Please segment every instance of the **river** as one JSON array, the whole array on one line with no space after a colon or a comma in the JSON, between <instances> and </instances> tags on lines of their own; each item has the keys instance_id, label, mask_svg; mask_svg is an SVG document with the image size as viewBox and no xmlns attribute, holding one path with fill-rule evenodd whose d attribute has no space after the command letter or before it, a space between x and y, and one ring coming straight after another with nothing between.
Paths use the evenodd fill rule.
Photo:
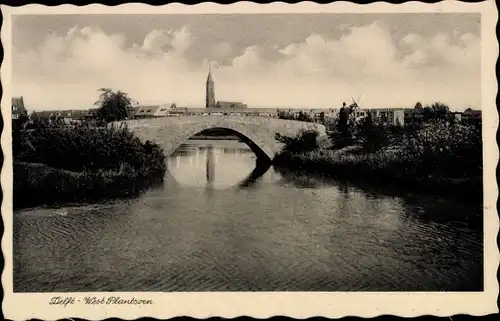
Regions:
<instances>
[{"instance_id":1,"label":"river","mask_svg":"<svg viewBox=\"0 0 500 321\"><path fill-rule=\"evenodd\" d=\"M236 141L201 141L189 140L168 161L168 171L163 185L150 189L135 199L57 208L32 208L14 212L14 292L139 291L481 291L483 286L483 252L481 227L460 217L477 217L483 215L480 207L448 199L407 193L381 191L348 183L289 173L272 168L256 168L255 156L247 146Z\"/></svg>"}]
</instances>

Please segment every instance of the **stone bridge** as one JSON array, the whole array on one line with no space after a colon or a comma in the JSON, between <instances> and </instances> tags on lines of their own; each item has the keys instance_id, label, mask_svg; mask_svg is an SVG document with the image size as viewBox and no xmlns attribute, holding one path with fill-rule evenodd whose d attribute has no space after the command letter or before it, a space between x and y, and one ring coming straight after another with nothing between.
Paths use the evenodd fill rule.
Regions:
<instances>
[{"instance_id":1,"label":"stone bridge","mask_svg":"<svg viewBox=\"0 0 500 321\"><path fill-rule=\"evenodd\" d=\"M233 116L198 115L194 116L184 116L129 120L113 124L124 124L136 134L143 141L150 140L162 146L166 155L170 157L181 144L185 143L189 138L206 129L221 128L231 131L250 147L259 158L273 159L275 155L283 147L275 139L275 133L293 136L303 129L315 129L319 131L321 139L327 134L323 125L314 123L280 119L267 117L249 116Z\"/></svg>"}]
</instances>

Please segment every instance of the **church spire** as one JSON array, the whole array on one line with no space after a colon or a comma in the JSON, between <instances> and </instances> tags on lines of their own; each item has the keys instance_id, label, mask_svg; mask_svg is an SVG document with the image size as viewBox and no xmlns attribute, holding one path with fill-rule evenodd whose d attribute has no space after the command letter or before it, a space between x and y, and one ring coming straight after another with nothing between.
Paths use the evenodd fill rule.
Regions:
<instances>
[{"instance_id":1,"label":"church spire","mask_svg":"<svg viewBox=\"0 0 500 321\"><path fill-rule=\"evenodd\" d=\"M211 71L211 64L209 61L209 70L207 79L206 84L206 108L211 108L215 107L215 101L214 86L214 82L212 78Z\"/></svg>"},{"instance_id":2,"label":"church spire","mask_svg":"<svg viewBox=\"0 0 500 321\"><path fill-rule=\"evenodd\" d=\"M213 82L212 76L211 73L211 62L209 62L209 70L207 79L207 83L209 82Z\"/></svg>"}]
</instances>

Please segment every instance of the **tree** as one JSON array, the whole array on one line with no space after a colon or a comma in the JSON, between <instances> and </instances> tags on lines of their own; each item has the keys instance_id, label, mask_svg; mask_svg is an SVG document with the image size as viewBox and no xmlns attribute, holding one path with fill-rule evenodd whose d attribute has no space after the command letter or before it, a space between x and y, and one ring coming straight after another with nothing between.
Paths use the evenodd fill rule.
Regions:
<instances>
[{"instance_id":1,"label":"tree","mask_svg":"<svg viewBox=\"0 0 500 321\"><path fill-rule=\"evenodd\" d=\"M432 110L433 109L435 116L436 119L446 120L449 119L450 114L449 107L443 103L437 102L433 104L431 106Z\"/></svg>"},{"instance_id":2,"label":"tree","mask_svg":"<svg viewBox=\"0 0 500 321\"><path fill-rule=\"evenodd\" d=\"M311 117L307 114L302 111L300 111L298 116L297 120L307 122L311 122L313 121Z\"/></svg>"},{"instance_id":3,"label":"tree","mask_svg":"<svg viewBox=\"0 0 500 321\"><path fill-rule=\"evenodd\" d=\"M424 107L424 119L425 121L434 120L450 120L452 116L447 105L444 104L439 102L436 102L431 105L428 105Z\"/></svg>"},{"instance_id":4,"label":"tree","mask_svg":"<svg viewBox=\"0 0 500 321\"><path fill-rule=\"evenodd\" d=\"M129 116L129 111L132 106L134 102L127 94L121 91L114 92L112 89L106 88L98 89L101 93L98 101L93 104L98 106L97 115L98 118L106 123L115 121L119 121L125 119Z\"/></svg>"}]
</instances>

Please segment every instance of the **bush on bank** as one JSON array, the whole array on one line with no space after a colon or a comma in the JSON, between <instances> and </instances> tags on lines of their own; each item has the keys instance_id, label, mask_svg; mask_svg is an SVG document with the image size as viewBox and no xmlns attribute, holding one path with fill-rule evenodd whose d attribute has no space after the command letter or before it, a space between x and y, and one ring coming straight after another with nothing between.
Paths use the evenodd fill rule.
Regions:
<instances>
[{"instance_id":1,"label":"bush on bank","mask_svg":"<svg viewBox=\"0 0 500 321\"><path fill-rule=\"evenodd\" d=\"M482 138L480 126L458 124L443 122L435 122L425 125L422 129L412 132L405 136L402 144L404 152L411 158L418 162L423 171L450 177L473 177L482 175Z\"/></svg>"},{"instance_id":2,"label":"bush on bank","mask_svg":"<svg viewBox=\"0 0 500 321\"><path fill-rule=\"evenodd\" d=\"M365 137L370 131L359 133L355 139L350 138L349 144L345 144L345 138L340 145L333 142L334 148L328 149L315 148L301 151L291 150L285 145L282 151L275 157L274 162L276 166L289 168L300 171L319 172L336 177L350 179L356 179L383 184L397 184L403 187L420 189L426 191L478 200L482 199L482 151L481 128L473 125L464 125L445 122L431 122L418 129L386 129L381 134L382 127L378 127L372 131L376 137ZM292 138L295 142L307 140L301 136Z\"/></svg>"},{"instance_id":3,"label":"bush on bank","mask_svg":"<svg viewBox=\"0 0 500 321\"><path fill-rule=\"evenodd\" d=\"M74 125L64 125L40 122L28 122L21 125L16 125L13 129L14 179L14 207L20 207L69 201L85 201L136 194L146 186L163 179L166 168L162 149L157 145L150 142L143 143L126 128L108 127L95 127L84 124Z\"/></svg>"},{"instance_id":4,"label":"bush on bank","mask_svg":"<svg viewBox=\"0 0 500 321\"><path fill-rule=\"evenodd\" d=\"M13 182L14 186L13 202L14 208L21 208L42 205L48 205L64 203L70 203L93 202L112 198L131 197L138 195L141 191L155 183L160 183L161 179L158 177L139 177L133 173L109 171L93 172L74 172L50 167L44 164L19 162L15 161L13 165L14 178Z\"/></svg>"},{"instance_id":5,"label":"bush on bank","mask_svg":"<svg viewBox=\"0 0 500 321\"><path fill-rule=\"evenodd\" d=\"M318 148L317 138L319 135L319 131L312 129L308 129L306 130L302 130L297 134L293 137L291 137L277 133L275 135L275 139L279 142L283 144L284 151L289 152L295 152L310 151L314 150Z\"/></svg>"}]
</instances>

